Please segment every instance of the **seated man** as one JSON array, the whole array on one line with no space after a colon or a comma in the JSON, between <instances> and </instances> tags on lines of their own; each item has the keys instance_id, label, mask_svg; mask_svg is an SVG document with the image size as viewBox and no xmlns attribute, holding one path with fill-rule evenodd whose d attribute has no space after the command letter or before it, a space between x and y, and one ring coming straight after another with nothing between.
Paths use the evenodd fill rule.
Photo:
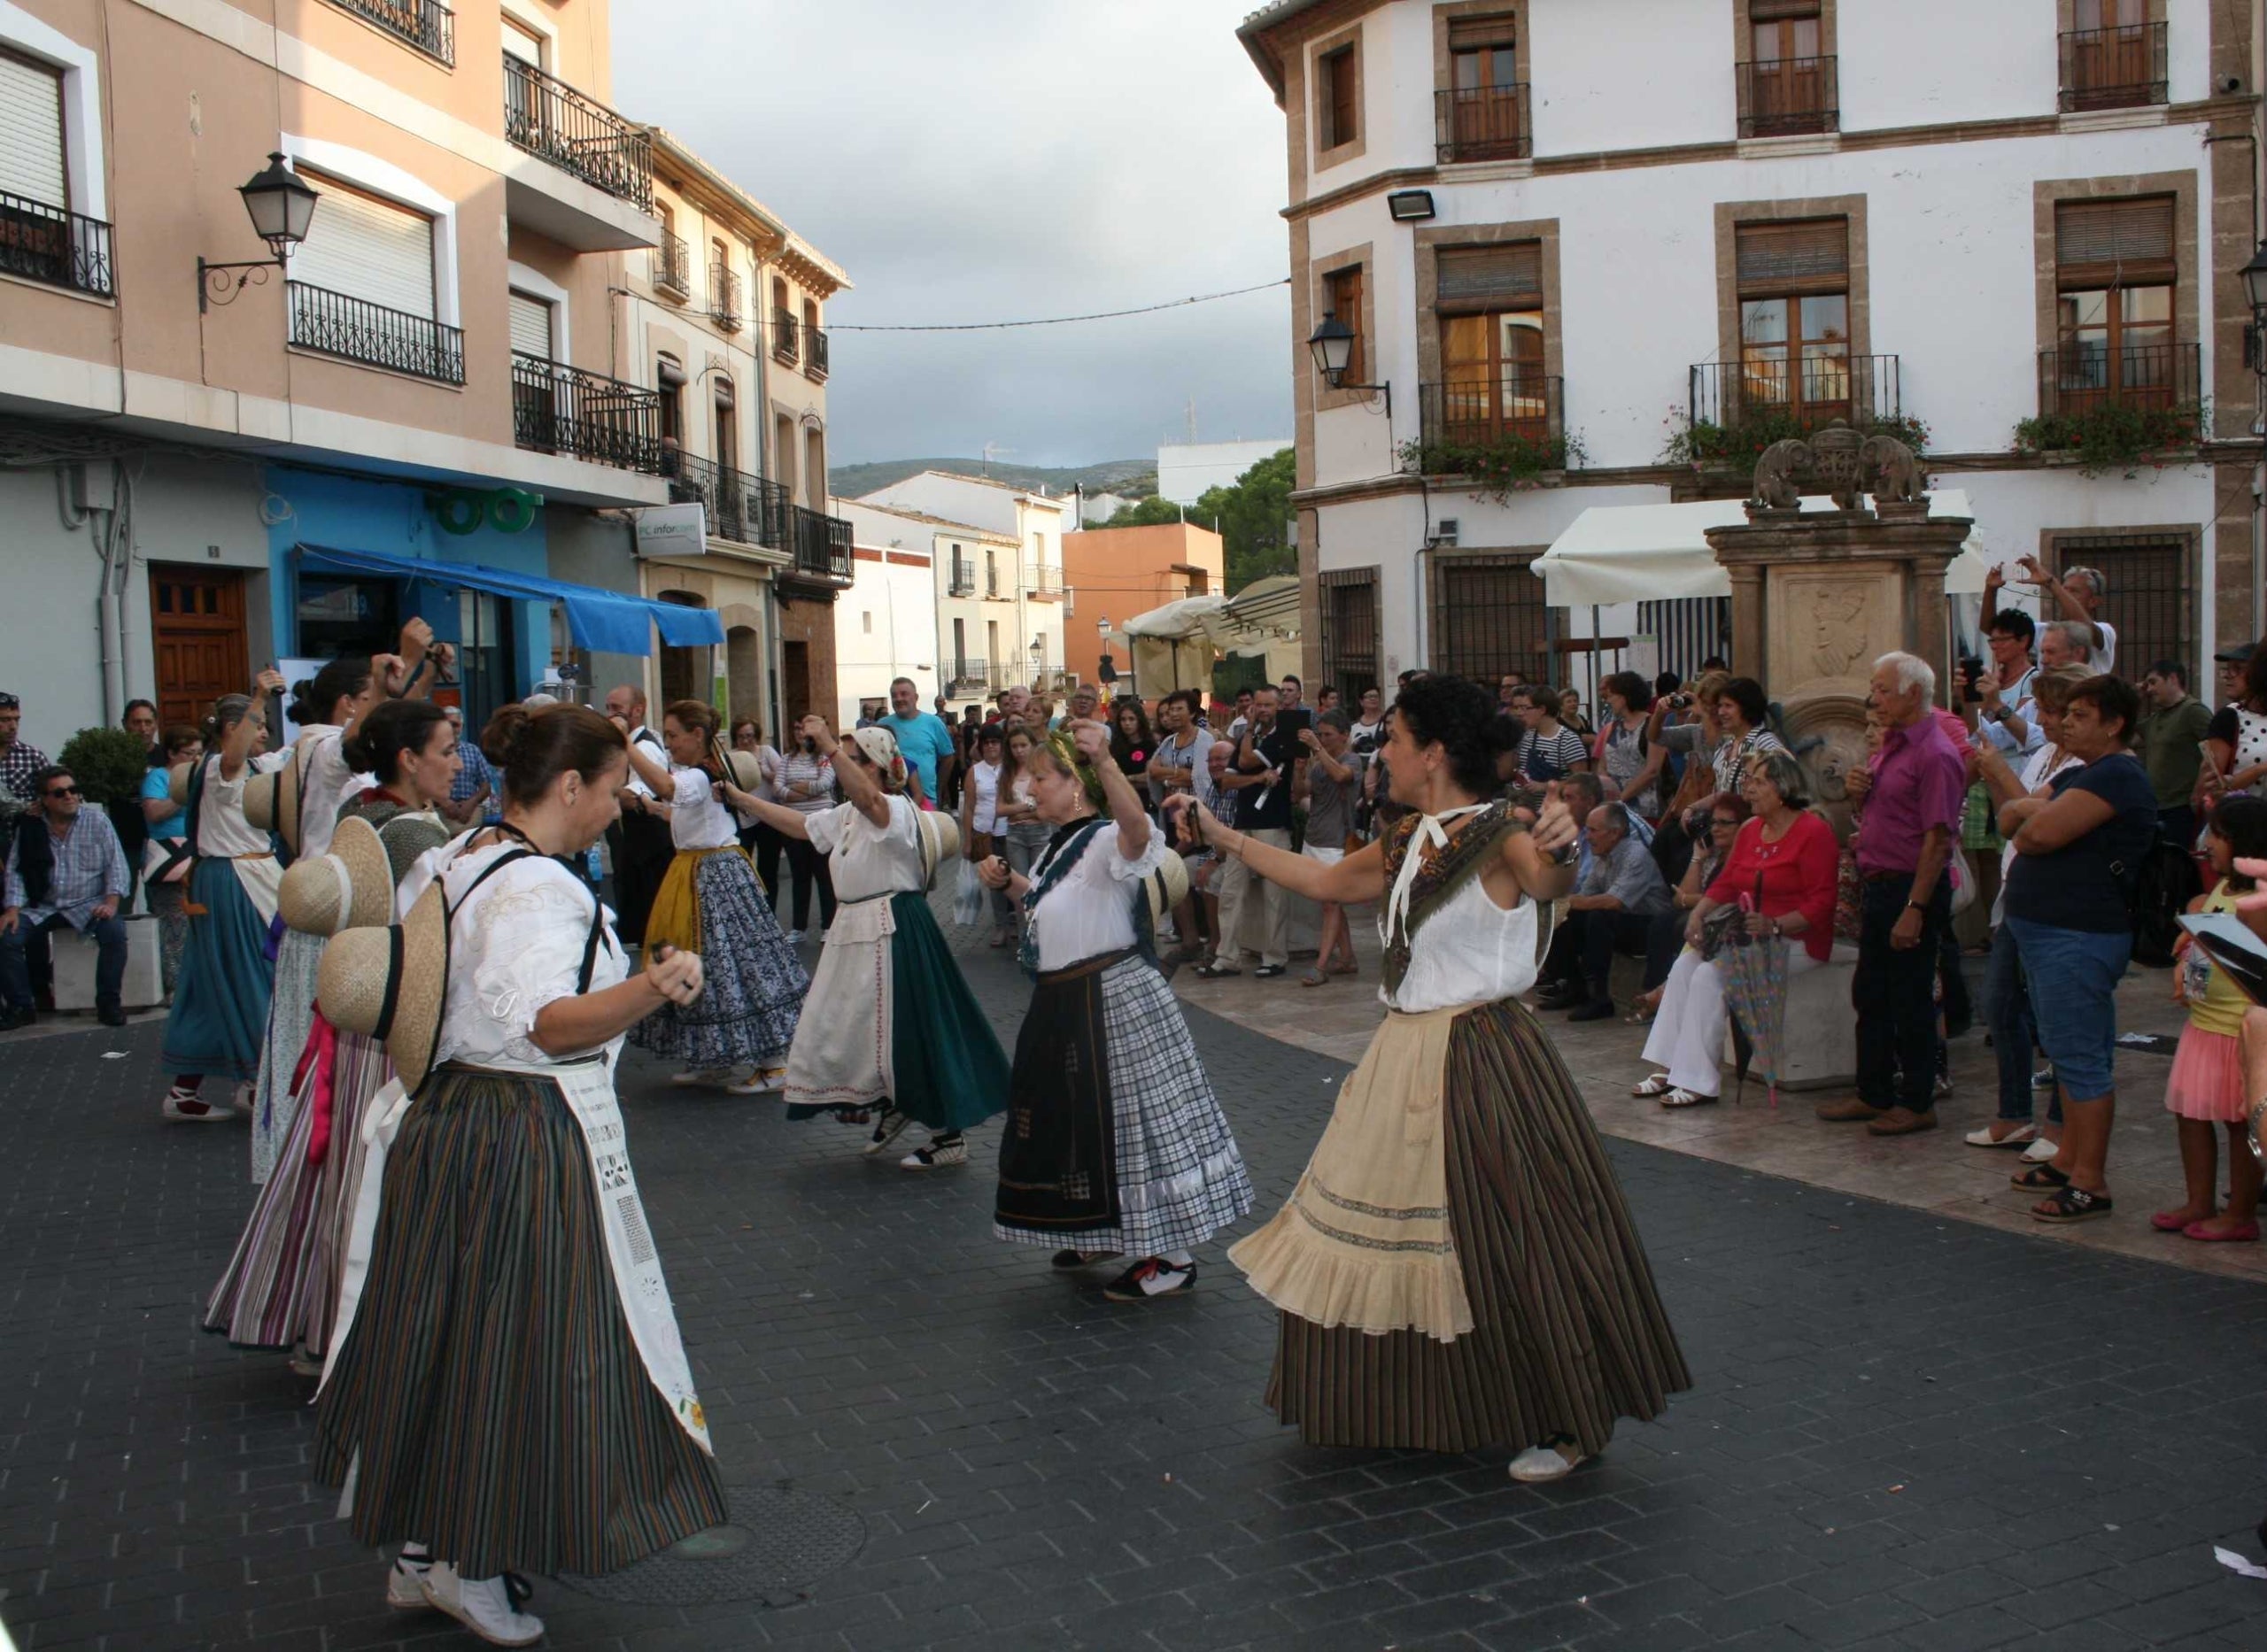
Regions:
<instances>
[{"instance_id":1,"label":"seated man","mask_svg":"<svg viewBox=\"0 0 2267 1652\"><path fill-rule=\"evenodd\" d=\"M1643 956L1652 918L1672 905L1672 895L1647 847L1633 834L1629 813L1621 803L1607 803L1592 809L1584 830L1590 852L1588 868L1578 875L1575 892L1567 903L1566 946L1580 961L1582 979L1537 1000L1545 1008L1573 1008L1573 1021L1605 1020L1614 1013L1609 984L1612 959L1616 950Z\"/></svg>"},{"instance_id":2,"label":"seated man","mask_svg":"<svg viewBox=\"0 0 2267 1652\"><path fill-rule=\"evenodd\" d=\"M50 765L34 776L31 791L34 807L17 822L6 851L4 893L0 893L0 1032L28 1025L36 1018L31 980L34 964L45 976L49 931L60 925L93 935L98 945L97 1007L103 1025L124 1025L121 995L128 943L119 908L128 887L127 863L117 834L103 811L85 809L80 790L68 769Z\"/></svg>"},{"instance_id":3,"label":"seated man","mask_svg":"<svg viewBox=\"0 0 2267 1652\"><path fill-rule=\"evenodd\" d=\"M1582 927L1570 922L1561 923L1554 932L1538 977L1538 985L1548 995L1553 989L1569 1003L1588 998L1581 947ZM1559 794L1575 820L1586 823L1578 836L1577 887L1590 875L1594 858L1586 822L1605 801L1602 781L1594 772L1576 772L1559 782ZM1654 828L1635 811L1625 811L1629 834L1651 852L1656 840Z\"/></svg>"}]
</instances>

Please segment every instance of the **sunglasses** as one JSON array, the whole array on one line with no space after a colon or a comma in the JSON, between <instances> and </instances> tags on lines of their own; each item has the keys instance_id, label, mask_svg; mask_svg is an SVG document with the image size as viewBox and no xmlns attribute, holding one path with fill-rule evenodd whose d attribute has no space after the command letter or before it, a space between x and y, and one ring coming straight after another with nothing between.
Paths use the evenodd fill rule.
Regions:
<instances>
[{"instance_id":1,"label":"sunglasses","mask_svg":"<svg viewBox=\"0 0 2267 1652\"><path fill-rule=\"evenodd\" d=\"M81 789L75 786L64 786L62 787L50 787L44 794L48 798L59 799L81 795Z\"/></svg>"}]
</instances>

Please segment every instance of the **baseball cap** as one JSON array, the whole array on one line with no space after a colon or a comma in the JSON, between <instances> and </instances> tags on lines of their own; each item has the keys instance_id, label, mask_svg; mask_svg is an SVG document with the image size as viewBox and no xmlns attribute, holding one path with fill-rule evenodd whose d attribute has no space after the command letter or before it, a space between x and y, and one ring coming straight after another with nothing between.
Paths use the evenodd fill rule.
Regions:
<instances>
[{"instance_id":1,"label":"baseball cap","mask_svg":"<svg viewBox=\"0 0 2267 1652\"><path fill-rule=\"evenodd\" d=\"M2255 651L2255 645L2248 643L2236 643L2218 650L2214 656L2215 661L2233 664L2244 664L2248 662Z\"/></svg>"}]
</instances>

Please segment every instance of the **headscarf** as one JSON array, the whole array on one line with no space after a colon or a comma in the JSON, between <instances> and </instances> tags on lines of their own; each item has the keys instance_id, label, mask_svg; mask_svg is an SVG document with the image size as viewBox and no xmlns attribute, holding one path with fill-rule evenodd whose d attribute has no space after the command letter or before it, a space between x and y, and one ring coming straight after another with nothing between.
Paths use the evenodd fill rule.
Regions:
<instances>
[{"instance_id":1,"label":"headscarf","mask_svg":"<svg viewBox=\"0 0 2267 1652\"><path fill-rule=\"evenodd\" d=\"M885 791L894 794L904 791L908 783L907 767L893 733L885 728L870 727L854 730L850 737L878 771L880 783Z\"/></svg>"},{"instance_id":2,"label":"headscarf","mask_svg":"<svg viewBox=\"0 0 2267 1652\"><path fill-rule=\"evenodd\" d=\"M1047 735L1047 744L1053 755L1080 784L1086 795L1098 813L1108 814L1107 795L1100 775L1080 753L1074 737L1068 730L1057 730Z\"/></svg>"}]
</instances>

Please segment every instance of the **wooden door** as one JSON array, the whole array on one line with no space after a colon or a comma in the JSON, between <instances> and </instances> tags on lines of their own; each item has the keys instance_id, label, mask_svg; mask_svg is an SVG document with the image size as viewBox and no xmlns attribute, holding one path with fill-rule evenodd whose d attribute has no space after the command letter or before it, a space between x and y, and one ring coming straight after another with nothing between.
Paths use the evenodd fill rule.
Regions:
<instances>
[{"instance_id":1,"label":"wooden door","mask_svg":"<svg viewBox=\"0 0 2267 1652\"><path fill-rule=\"evenodd\" d=\"M251 683L244 604L244 575L241 570L154 565L151 570L151 601L156 694L161 726L200 722L221 695L248 692Z\"/></svg>"}]
</instances>

